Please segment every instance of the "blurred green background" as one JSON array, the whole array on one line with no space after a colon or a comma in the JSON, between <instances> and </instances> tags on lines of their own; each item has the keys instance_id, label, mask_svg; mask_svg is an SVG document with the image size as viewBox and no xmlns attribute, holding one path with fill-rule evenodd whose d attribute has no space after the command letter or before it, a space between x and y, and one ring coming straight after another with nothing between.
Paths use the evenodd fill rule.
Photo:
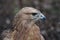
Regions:
<instances>
[{"instance_id":1,"label":"blurred green background","mask_svg":"<svg viewBox=\"0 0 60 40\"><path fill-rule=\"evenodd\" d=\"M13 25L11 23L15 14L22 8L27 6L28 7L33 7L39 10L46 16L46 20L44 24L42 23L37 22L36 24L40 27L42 35L44 36L45 40L60 40L60 0L0 0L0 40L3 40L4 37L5 36L1 34L6 30L13 28L11 26Z\"/></svg>"}]
</instances>

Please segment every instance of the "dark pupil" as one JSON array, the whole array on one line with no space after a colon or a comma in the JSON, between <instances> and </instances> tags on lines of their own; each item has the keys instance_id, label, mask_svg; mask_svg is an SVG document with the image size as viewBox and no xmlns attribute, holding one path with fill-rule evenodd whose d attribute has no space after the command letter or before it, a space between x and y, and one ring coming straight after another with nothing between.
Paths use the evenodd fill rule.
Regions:
<instances>
[{"instance_id":1,"label":"dark pupil","mask_svg":"<svg viewBox=\"0 0 60 40\"><path fill-rule=\"evenodd\" d=\"M32 13L33 16L37 14L38 13Z\"/></svg>"}]
</instances>

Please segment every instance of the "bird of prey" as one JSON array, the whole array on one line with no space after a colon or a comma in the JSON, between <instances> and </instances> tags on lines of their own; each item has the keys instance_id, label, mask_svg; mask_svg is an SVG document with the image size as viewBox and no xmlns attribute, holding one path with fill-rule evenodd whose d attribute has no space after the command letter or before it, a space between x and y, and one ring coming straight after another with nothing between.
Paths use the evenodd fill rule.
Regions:
<instances>
[{"instance_id":1,"label":"bird of prey","mask_svg":"<svg viewBox=\"0 0 60 40\"><path fill-rule=\"evenodd\" d=\"M39 27L34 23L39 20L40 20L44 21L46 18L40 11L32 7L25 7L21 9L15 16L13 22L13 26L14 28L12 33L10 34L12 34L11 39L12 40L44 40L43 35L42 37Z\"/></svg>"}]
</instances>

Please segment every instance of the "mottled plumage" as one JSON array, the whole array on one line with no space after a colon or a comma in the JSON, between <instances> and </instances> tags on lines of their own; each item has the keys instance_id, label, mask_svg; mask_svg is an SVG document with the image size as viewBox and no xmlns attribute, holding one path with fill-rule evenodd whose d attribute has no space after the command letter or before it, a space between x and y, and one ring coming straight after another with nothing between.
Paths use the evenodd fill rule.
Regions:
<instances>
[{"instance_id":1,"label":"mottled plumage","mask_svg":"<svg viewBox=\"0 0 60 40\"><path fill-rule=\"evenodd\" d=\"M40 29L39 28L35 23L36 21L41 20L45 20L45 16L38 10L34 8L30 7L25 7L23 8L18 12L14 18L13 22L13 26L14 28L12 34L11 40L44 40L43 36L40 34Z\"/></svg>"}]
</instances>

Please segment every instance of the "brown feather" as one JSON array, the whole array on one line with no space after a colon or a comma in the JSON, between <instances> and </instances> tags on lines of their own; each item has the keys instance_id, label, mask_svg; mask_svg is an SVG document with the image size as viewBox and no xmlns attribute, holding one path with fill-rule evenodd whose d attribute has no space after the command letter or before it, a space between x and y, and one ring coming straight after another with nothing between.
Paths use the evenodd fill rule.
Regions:
<instances>
[{"instance_id":1,"label":"brown feather","mask_svg":"<svg viewBox=\"0 0 60 40\"><path fill-rule=\"evenodd\" d=\"M20 13L17 13L13 21L13 25L14 29L13 28L14 32L13 30L11 40L44 40L44 39L40 33L40 31L39 27L35 24L34 20L30 20L31 18L31 17L30 13L35 12L39 11L38 10L30 7L26 7L22 9L18 12ZM27 13L27 14L26 15L26 13Z\"/></svg>"}]
</instances>

